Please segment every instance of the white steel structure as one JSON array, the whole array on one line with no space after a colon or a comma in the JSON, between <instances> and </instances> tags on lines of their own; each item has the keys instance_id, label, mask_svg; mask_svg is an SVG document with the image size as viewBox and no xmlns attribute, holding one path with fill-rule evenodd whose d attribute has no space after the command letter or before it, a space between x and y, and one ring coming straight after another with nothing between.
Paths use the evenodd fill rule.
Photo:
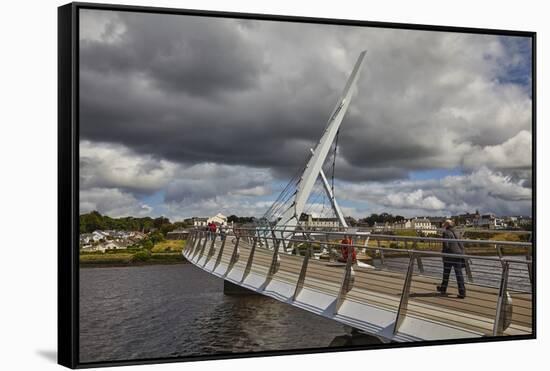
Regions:
<instances>
[{"instance_id":1,"label":"white steel structure","mask_svg":"<svg viewBox=\"0 0 550 371\"><path fill-rule=\"evenodd\" d=\"M312 149L312 154L299 181L293 202L283 213L280 219L276 224L275 229L284 228L291 231L298 225L300 216L302 213L316 181L319 176L322 178L324 187L328 195L335 213L343 226L347 227L342 213L328 185L328 181L322 172L322 166L325 161L334 140L345 115L349 107L352 96L364 62L366 51L362 51L359 56L342 94L330 116L325 130L320 140L314 149Z\"/></svg>"}]
</instances>

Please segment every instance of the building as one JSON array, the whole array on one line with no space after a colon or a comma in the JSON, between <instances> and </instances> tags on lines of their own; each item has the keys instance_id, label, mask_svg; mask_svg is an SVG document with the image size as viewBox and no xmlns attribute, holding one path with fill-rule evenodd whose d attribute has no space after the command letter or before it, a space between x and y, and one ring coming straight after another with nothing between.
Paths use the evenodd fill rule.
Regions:
<instances>
[{"instance_id":1,"label":"building","mask_svg":"<svg viewBox=\"0 0 550 371\"><path fill-rule=\"evenodd\" d=\"M392 225L392 229L398 230L401 229L410 229L418 231L416 232L421 232L425 234L437 234L437 228L431 223L430 219L424 217L422 218L416 218L408 219L396 222Z\"/></svg>"},{"instance_id":2,"label":"building","mask_svg":"<svg viewBox=\"0 0 550 371\"><path fill-rule=\"evenodd\" d=\"M299 224L302 228L306 230L327 229L332 229L341 227L338 218L332 217L331 218L313 217L312 215L303 213L300 218Z\"/></svg>"},{"instance_id":3,"label":"building","mask_svg":"<svg viewBox=\"0 0 550 371\"><path fill-rule=\"evenodd\" d=\"M501 218L497 218L494 214L490 213L486 214L482 214L476 222L476 226L480 228L497 229L501 229L505 228L505 224L503 219Z\"/></svg>"},{"instance_id":4,"label":"building","mask_svg":"<svg viewBox=\"0 0 550 371\"><path fill-rule=\"evenodd\" d=\"M411 222L411 228L416 229L425 229L427 230L431 229L435 229L435 227L433 226L428 218L415 218L410 220Z\"/></svg>"},{"instance_id":5,"label":"building","mask_svg":"<svg viewBox=\"0 0 550 371\"><path fill-rule=\"evenodd\" d=\"M340 224L338 218L321 218L311 217L311 220L308 221L308 229L329 228L336 228L340 227Z\"/></svg>"},{"instance_id":6,"label":"building","mask_svg":"<svg viewBox=\"0 0 550 371\"><path fill-rule=\"evenodd\" d=\"M109 235L107 232L99 230L95 230L97 231L92 232L92 238L94 242L97 242L101 240L108 240L106 239L110 236Z\"/></svg>"},{"instance_id":7,"label":"building","mask_svg":"<svg viewBox=\"0 0 550 371\"><path fill-rule=\"evenodd\" d=\"M93 242L93 235L90 233L84 233L79 235L79 240L80 244L88 245L92 240Z\"/></svg>"},{"instance_id":8,"label":"building","mask_svg":"<svg viewBox=\"0 0 550 371\"><path fill-rule=\"evenodd\" d=\"M129 243L125 241L106 241L93 245L89 245L83 246L83 250L90 251L98 251L105 252L105 250L113 249L116 250L127 249L129 245Z\"/></svg>"},{"instance_id":9,"label":"building","mask_svg":"<svg viewBox=\"0 0 550 371\"><path fill-rule=\"evenodd\" d=\"M375 222L374 225L374 231L375 233L384 232L389 230L393 228L392 227L388 222L381 223L383 222Z\"/></svg>"},{"instance_id":10,"label":"building","mask_svg":"<svg viewBox=\"0 0 550 371\"><path fill-rule=\"evenodd\" d=\"M467 212L464 214L460 214L456 216L453 216L452 218L457 226L462 226L469 227L476 226L481 216L478 210L476 210L475 213L471 213Z\"/></svg>"},{"instance_id":11,"label":"building","mask_svg":"<svg viewBox=\"0 0 550 371\"><path fill-rule=\"evenodd\" d=\"M191 218L194 227L203 227L207 226L208 222L208 218L196 217L192 217L194 218Z\"/></svg>"},{"instance_id":12,"label":"building","mask_svg":"<svg viewBox=\"0 0 550 371\"><path fill-rule=\"evenodd\" d=\"M398 221L393 223L391 227L393 227L390 229L410 229L412 225L411 222L411 220L407 219L403 219L405 220Z\"/></svg>"},{"instance_id":13,"label":"building","mask_svg":"<svg viewBox=\"0 0 550 371\"><path fill-rule=\"evenodd\" d=\"M212 217L207 219L207 224L210 223L214 223L219 226L227 226L227 217L220 213L219 213Z\"/></svg>"},{"instance_id":14,"label":"building","mask_svg":"<svg viewBox=\"0 0 550 371\"><path fill-rule=\"evenodd\" d=\"M132 239L136 240L140 240L144 239L147 235L144 233L138 231L134 231L130 237Z\"/></svg>"}]
</instances>

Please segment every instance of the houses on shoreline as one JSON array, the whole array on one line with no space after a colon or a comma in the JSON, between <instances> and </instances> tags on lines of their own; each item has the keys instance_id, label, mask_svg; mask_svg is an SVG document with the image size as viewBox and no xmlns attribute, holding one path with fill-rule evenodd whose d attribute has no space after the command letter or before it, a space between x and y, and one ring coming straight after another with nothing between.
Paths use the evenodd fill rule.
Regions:
<instances>
[{"instance_id":1,"label":"houses on shoreline","mask_svg":"<svg viewBox=\"0 0 550 371\"><path fill-rule=\"evenodd\" d=\"M481 230L485 229L490 230L529 230L532 223L532 217L516 216L512 216L498 217L492 213L481 214L477 211L474 213L468 213L445 217L417 217L396 221L392 223L388 222L382 223L376 222L373 226L375 232L386 232L394 230L416 230L428 235L436 234L438 229L442 228L444 222L448 219L452 220L457 228L476 229Z\"/></svg>"},{"instance_id":2,"label":"houses on shoreline","mask_svg":"<svg viewBox=\"0 0 550 371\"><path fill-rule=\"evenodd\" d=\"M138 231L105 230L96 230L91 233L86 233L80 234L79 238L80 248L86 251L98 251L105 252L105 250L113 249L117 250L122 249L127 249L128 247L138 243L146 237L146 234Z\"/></svg>"}]
</instances>

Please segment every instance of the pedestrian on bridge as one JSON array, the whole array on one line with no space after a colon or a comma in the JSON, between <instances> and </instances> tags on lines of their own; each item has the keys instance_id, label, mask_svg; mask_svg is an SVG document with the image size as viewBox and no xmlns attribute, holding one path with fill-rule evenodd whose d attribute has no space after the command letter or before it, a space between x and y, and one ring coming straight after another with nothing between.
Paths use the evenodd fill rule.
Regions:
<instances>
[{"instance_id":1,"label":"pedestrian on bridge","mask_svg":"<svg viewBox=\"0 0 550 371\"><path fill-rule=\"evenodd\" d=\"M213 222L212 222L208 224L208 231L209 239L212 240L215 238L216 233L217 229L217 225Z\"/></svg>"},{"instance_id":2,"label":"pedestrian on bridge","mask_svg":"<svg viewBox=\"0 0 550 371\"><path fill-rule=\"evenodd\" d=\"M454 269L459 293L457 298L465 298L466 294L464 279L462 272L463 267L466 265L463 257L459 257L443 256L443 276L441 285L436 288L442 294L446 294L451 269ZM447 239L447 241L443 242L443 247L442 252L446 254L457 254L464 255L464 245L460 242L454 242L449 240L458 239L453 227L453 221L448 219L443 224L444 231L443 232L443 238Z\"/></svg>"},{"instance_id":3,"label":"pedestrian on bridge","mask_svg":"<svg viewBox=\"0 0 550 371\"><path fill-rule=\"evenodd\" d=\"M343 239L340 242L340 247L342 255L341 259L338 259L343 262L347 262L348 256L349 255L351 249L352 257L352 262L356 264L356 251L353 245L353 242L349 235L345 235Z\"/></svg>"}]
</instances>

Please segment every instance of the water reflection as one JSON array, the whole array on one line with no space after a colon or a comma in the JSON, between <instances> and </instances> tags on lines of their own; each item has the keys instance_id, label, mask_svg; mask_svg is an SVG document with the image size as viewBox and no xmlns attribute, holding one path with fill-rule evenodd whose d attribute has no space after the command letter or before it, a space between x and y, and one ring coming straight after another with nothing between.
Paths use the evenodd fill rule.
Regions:
<instances>
[{"instance_id":1,"label":"water reflection","mask_svg":"<svg viewBox=\"0 0 550 371\"><path fill-rule=\"evenodd\" d=\"M80 362L200 355L314 348L341 345L343 339L350 336L349 328L335 322L263 296L228 296L223 294L223 281L191 265L187 264L172 266L151 266L124 268L88 268L80 270Z\"/></svg>"}]
</instances>

